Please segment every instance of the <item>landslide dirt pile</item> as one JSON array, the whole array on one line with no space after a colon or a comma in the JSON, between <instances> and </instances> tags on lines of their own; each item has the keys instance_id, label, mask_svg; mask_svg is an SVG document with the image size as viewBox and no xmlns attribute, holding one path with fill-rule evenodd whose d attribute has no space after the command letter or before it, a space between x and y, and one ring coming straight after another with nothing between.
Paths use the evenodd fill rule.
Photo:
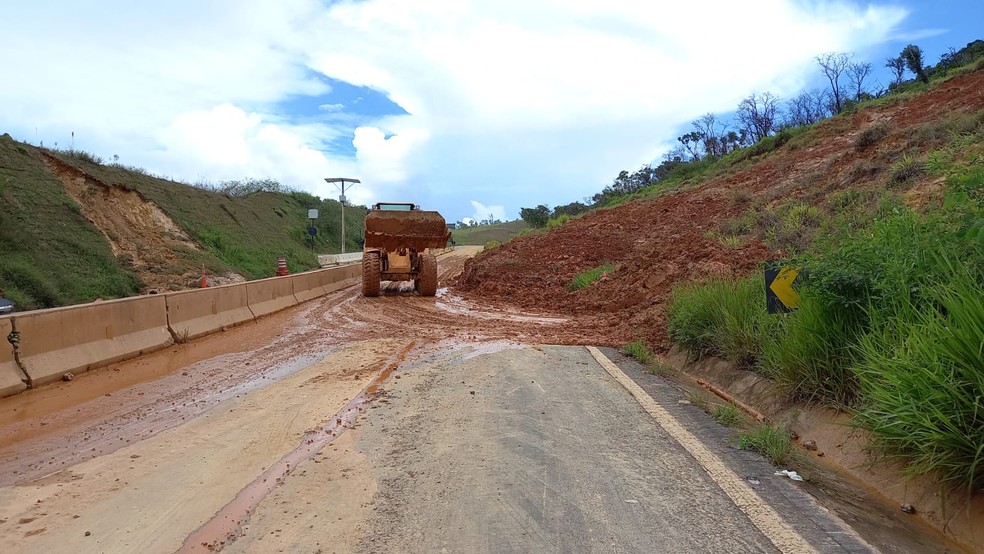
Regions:
<instances>
[{"instance_id":1,"label":"landslide dirt pile","mask_svg":"<svg viewBox=\"0 0 984 554\"><path fill-rule=\"evenodd\" d=\"M651 344L666 347L664 307L674 283L699 276L727 276L749 273L769 256L769 249L758 240L732 249L705 235L721 217L732 217L741 210L721 192L709 193L697 191L669 195L652 201L634 203L589 214L547 234L520 237L468 261L457 285L459 292L500 299L526 310L571 314L578 318L599 319L599 335L583 337L586 342L616 346L641 337ZM615 269L587 288L571 292L565 287L577 274L606 263L615 263Z\"/></svg>"},{"instance_id":2,"label":"landslide dirt pile","mask_svg":"<svg viewBox=\"0 0 984 554\"><path fill-rule=\"evenodd\" d=\"M819 206L829 216L838 209L828 201L837 190L886 187L902 193L907 203L916 207L941 200L942 180L916 171L900 183L896 169L904 159L921 156L943 144L947 134L965 125L977 125L984 111L984 71L977 71L939 84L917 97L886 99L883 103L827 120L793 138L767 154L736 163L728 171L696 187L685 186L654 199L635 202L593 212L547 233L520 237L468 261L456 289L467 296L510 303L525 310L571 314L578 318L592 318L605 322L604 331L583 338L586 343L619 345L641 337L654 347L665 350L671 346L666 333L665 312L672 288L676 283L716 276L746 275L760 268L763 260L784 255L781 250L771 251L762 239L768 234L750 228L736 247L718 238L724 225L753 209L763 212L792 201ZM571 292L565 287L578 273L612 262L615 269L587 288Z\"/></svg>"}]
</instances>

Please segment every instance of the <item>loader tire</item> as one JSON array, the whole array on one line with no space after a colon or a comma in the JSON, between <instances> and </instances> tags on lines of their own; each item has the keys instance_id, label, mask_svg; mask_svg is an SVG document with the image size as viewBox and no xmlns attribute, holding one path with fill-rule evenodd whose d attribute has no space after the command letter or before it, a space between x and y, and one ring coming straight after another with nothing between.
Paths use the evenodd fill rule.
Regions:
<instances>
[{"instance_id":1,"label":"loader tire","mask_svg":"<svg viewBox=\"0 0 984 554\"><path fill-rule=\"evenodd\" d=\"M420 268L418 277L416 287L420 296L436 296L438 280L437 265L437 260L435 254L428 250L421 257Z\"/></svg>"},{"instance_id":2,"label":"loader tire","mask_svg":"<svg viewBox=\"0 0 984 554\"><path fill-rule=\"evenodd\" d=\"M364 254L362 264L362 295L365 297L375 297L379 296L380 290L381 266L380 254L377 252L368 252Z\"/></svg>"}]
</instances>

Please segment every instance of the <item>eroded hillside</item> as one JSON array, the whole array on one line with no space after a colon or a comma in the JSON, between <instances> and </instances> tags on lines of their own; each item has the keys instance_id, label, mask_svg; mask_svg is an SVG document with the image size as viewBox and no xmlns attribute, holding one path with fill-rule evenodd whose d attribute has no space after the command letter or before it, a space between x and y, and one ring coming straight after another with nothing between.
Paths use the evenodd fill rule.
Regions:
<instances>
[{"instance_id":1,"label":"eroded hillside","mask_svg":"<svg viewBox=\"0 0 984 554\"><path fill-rule=\"evenodd\" d=\"M0 137L0 294L13 300L19 309L43 308L153 292L163 292L199 286L203 265L211 285L270 276L276 271L278 257L285 256L292 272L316 267L317 261L306 233L308 208L321 208L315 250L320 253L339 251L340 205L302 192L256 192L248 194L231 194L194 187L150 175L146 171L117 164L104 164L87 152L41 149L4 135ZM349 250L358 249L364 206L347 207L346 226Z\"/></svg>"},{"instance_id":2,"label":"eroded hillside","mask_svg":"<svg viewBox=\"0 0 984 554\"><path fill-rule=\"evenodd\" d=\"M661 192L655 197L589 213L547 233L522 236L485 253L468 264L457 285L466 294L497 298L527 309L549 312L568 312L607 323L596 342L617 345L641 338L656 347L667 349L670 345L666 332L665 309L674 283L713 276L745 275L759 268L764 259L783 257L808 245L823 230L822 221L837 213L855 209L859 218L871 217L882 193L899 194L909 206L920 208L942 202L943 179L927 174L916 161L945 144L954 134L976 130L984 123L984 71L976 71L941 83L920 95L907 98L886 98L849 114L842 114L775 143L775 149L754 157L755 146L736 157L735 163L707 181ZM576 274L612 262L614 269L588 288L571 292L565 287Z\"/></svg>"}]
</instances>

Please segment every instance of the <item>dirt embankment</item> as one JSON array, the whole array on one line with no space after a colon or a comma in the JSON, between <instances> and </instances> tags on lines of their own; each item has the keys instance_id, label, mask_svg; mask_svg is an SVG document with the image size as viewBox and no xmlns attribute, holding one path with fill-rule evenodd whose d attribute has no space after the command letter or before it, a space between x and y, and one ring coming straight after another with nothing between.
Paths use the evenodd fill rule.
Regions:
<instances>
[{"instance_id":1,"label":"dirt embankment","mask_svg":"<svg viewBox=\"0 0 984 554\"><path fill-rule=\"evenodd\" d=\"M114 254L121 263L140 277L146 291L166 291L186 288L200 276L200 270L190 267L177 255L176 251L202 252L200 245L191 237L156 204L146 199L137 192L119 185L107 184L47 153L41 155L48 167L64 184L66 193L78 204L83 215L104 235ZM243 281L243 277L232 274L227 282Z\"/></svg>"},{"instance_id":2,"label":"dirt embankment","mask_svg":"<svg viewBox=\"0 0 984 554\"><path fill-rule=\"evenodd\" d=\"M713 276L746 275L759 267L764 259L783 256L753 237L746 237L742 244L730 247L708 233L741 214L753 201L767 207L793 200L820 205L833 192L849 188L873 188L885 182L889 168L905 155L918 156L938 146L936 122L984 109L984 70L946 81L920 96L894 101L828 120L814 130L755 162L689 190L679 190L655 199L593 212L546 234L517 238L468 262L457 289L470 297L502 300L528 310L572 313L604 322L603 329L588 342L617 345L639 338L664 351L670 347L665 324L665 309L673 286L678 283ZM904 197L917 207L939 200L940 181L928 176L910 183ZM570 293L564 286L578 273L611 262L616 269L588 288ZM859 147L858 134L878 126L880 139L869 147Z\"/></svg>"}]
</instances>

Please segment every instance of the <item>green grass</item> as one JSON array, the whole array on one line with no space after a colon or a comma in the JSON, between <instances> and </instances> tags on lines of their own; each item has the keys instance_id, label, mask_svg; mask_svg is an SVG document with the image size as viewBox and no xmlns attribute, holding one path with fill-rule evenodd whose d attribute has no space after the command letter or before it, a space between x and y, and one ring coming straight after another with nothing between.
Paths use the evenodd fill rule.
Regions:
<instances>
[{"instance_id":1,"label":"green grass","mask_svg":"<svg viewBox=\"0 0 984 554\"><path fill-rule=\"evenodd\" d=\"M562 214L554 218L550 218L547 222L546 228L549 230L555 229L561 227L571 219L571 216L567 214Z\"/></svg>"},{"instance_id":2,"label":"green grass","mask_svg":"<svg viewBox=\"0 0 984 554\"><path fill-rule=\"evenodd\" d=\"M114 257L106 238L82 214L81 208L66 192L61 180L48 169L38 148L0 136L0 273L0 289L22 309L42 308L138 294L143 286L126 259ZM172 275L195 271L203 264L213 273L235 271L250 279L274 275L278 256L287 256L288 268L294 272L317 267L307 232L307 208L319 208L321 217L316 221L319 233L314 246L318 253L338 252L341 248L341 204L332 200L323 201L304 192L259 192L238 197L153 177L146 171L117 164L103 165L99 157L80 150L59 151L49 149L48 153L83 171L101 183L135 193L154 203L206 250L175 249L176 259L168 263L166 271ZM346 251L360 251L365 207L353 206L346 209Z\"/></svg>"},{"instance_id":3,"label":"green grass","mask_svg":"<svg viewBox=\"0 0 984 554\"><path fill-rule=\"evenodd\" d=\"M887 320L876 319L873 326L877 330L861 338L859 345L861 359L857 369L864 398L857 415L859 424L872 431L877 449L888 458L902 463L910 475L935 474L948 484L964 487L968 493L984 488L984 286L981 274L941 253L939 263L947 268L948 279L937 283L931 293L931 307L918 307L908 300Z\"/></svg>"},{"instance_id":4,"label":"green grass","mask_svg":"<svg viewBox=\"0 0 984 554\"><path fill-rule=\"evenodd\" d=\"M739 448L757 451L774 465L782 466L789 460L792 453L792 442L788 431L782 426L763 425L753 431L742 433L739 437Z\"/></svg>"},{"instance_id":5,"label":"green grass","mask_svg":"<svg viewBox=\"0 0 984 554\"><path fill-rule=\"evenodd\" d=\"M668 312L668 332L671 339L689 352L692 358L698 359L708 356L719 356L744 369L757 369L760 362L763 341L770 337L778 322L764 311L764 277L754 276L743 279L717 279L701 284L685 284L674 288Z\"/></svg>"},{"instance_id":6,"label":"green grass","mask_svg":"<svg viewBox=\"0 0 984 554\"><path fill-rule=\"evenodd\" d=\"M971 134L952 135L947 146L930 154L920 170L946 179L945 201L917 214L889 196L881 197L845 191L829 198L845 210L844 218L827 228L837 230L818 241L796 262L801 266L800 305L794 312L759 323L755 314L761 314L761 280L748 290L737 281L722 280L676 287L668 314L670 336L694 356L718 355L733 358L736 351L759 361L759 370L785 384L796 398L853 410L858 424L871 432L874 448L887 459L898 462L912 475L934 475L947 485L963 487L970 494L984 487L984 231L984 129L978 128ZM788 438L783 429L764 428L742 436L741 445L759 450L779 465L788 453ZM857 216L867 210L867 223Z\"/></svg>"},{"instance_id":7,"label":"green grass","mask_svg":"<svg viewBox=\"0 0 984 554\"><path fill-rule=\"evenodd\" d=\"M605 274L615 270L615 265L608 263L585 271L575 276L566 286L567 290L574 292L586 288L599 279Z\"/></svg>"},{"instance_id":8,"label":"green grass","mask_svg":"<svg viewBox=\"0 0 984 554\"><path fill-rule=\"evenodd\" d=\"M142 285L137 277L116 260L106 240L81 213L79 207L65 192L61 181L47 170L36 149L16 142L6 135L0 137L0 261L0 290L21 309L43 308L91 301L98 297L111 298L137 294Z\"/></svg>"},{"instance_id":9,"label":"green grass","mask_svg":"<svg viewBox=\"0 0 984 554\"><path fill-rule=\"evenodd\" d=\"M620 351L624 354L632 357L644 365L648 365L653 362L654 356L652 352L640 338L624 345Z\"/></svg>"},{"instance_id":10,"label":"green grass","mask_svg":"<svg viewBox=\"0 0 984 554\"><path fill-rule=\"evenodd\" d=\"M711 413L712 417L721 424L729 427L733 427L739 424L741 420L741 413L738 407L733 403L715 405Z\"/></svg>"},{"instance_id":11,"label":"green grass","mask_svg":"<svg viewBox=\"0 0 984 554\"><path fill-rule=\"evenodd\" d=\"M497 224L476 226L456 229L451 232L456 245L484 245L490 241L493 240L503 243L518 235L525 230L530 229L529 225L524 220L517 220Z\"/></svg>"}]
</instances>

